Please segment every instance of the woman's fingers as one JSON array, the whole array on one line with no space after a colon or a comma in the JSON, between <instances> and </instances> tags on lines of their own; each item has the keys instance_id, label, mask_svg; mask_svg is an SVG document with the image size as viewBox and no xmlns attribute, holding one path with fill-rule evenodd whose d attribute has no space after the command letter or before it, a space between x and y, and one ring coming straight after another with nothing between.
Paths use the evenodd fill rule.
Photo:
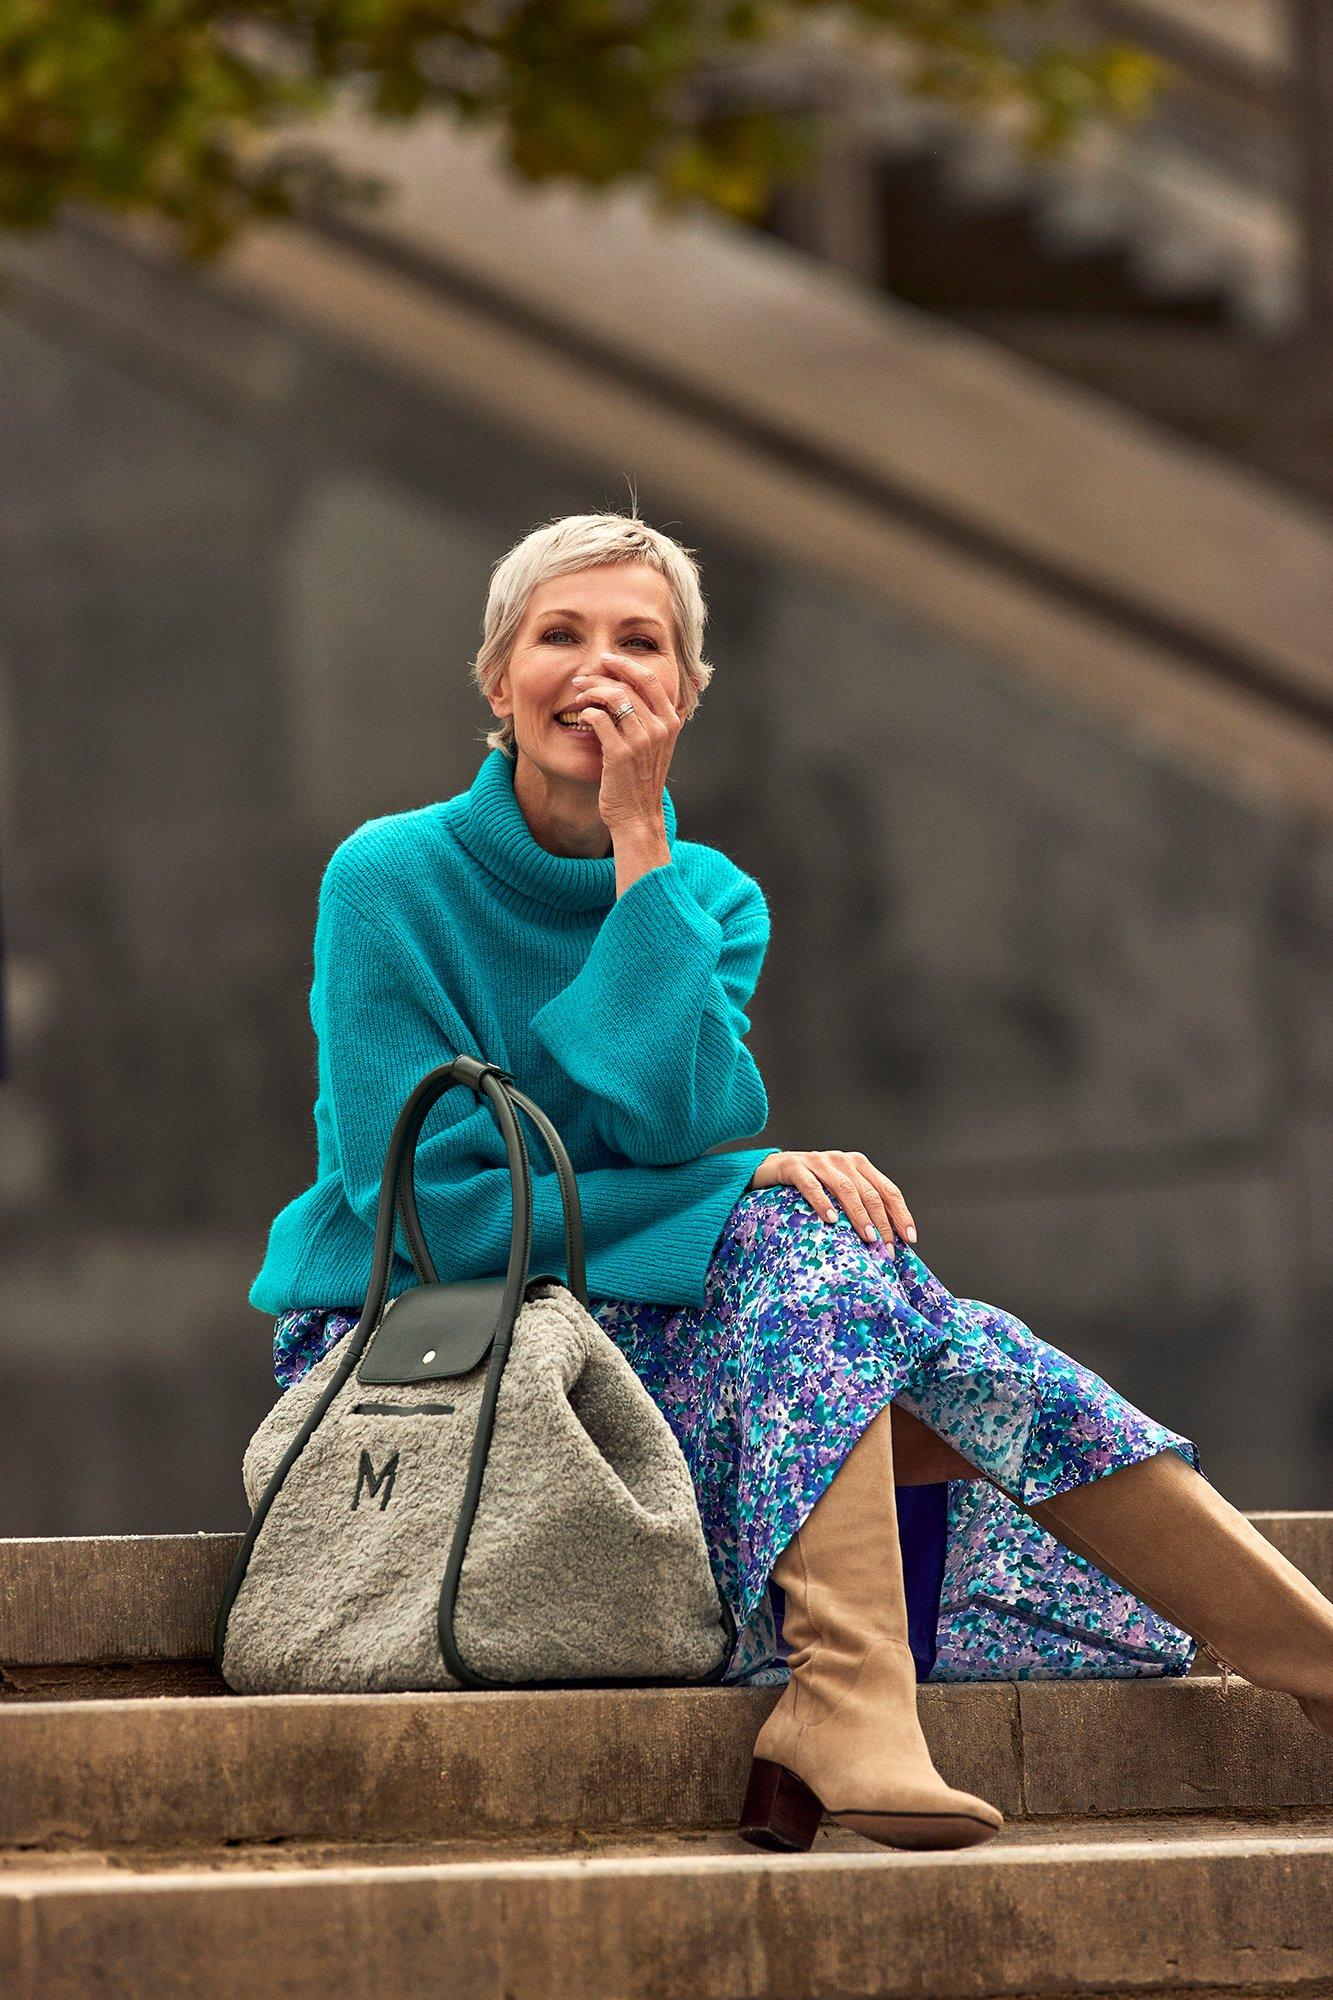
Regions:
<instances>
[{"instance_id":1,"label":"woman's fingers","mask_svg":"<svg viewBox=\"0 0 1333 2000\"><path fill-rule=\"evenodd\" d=\"M608 709L620 706L627 695L632 699L638 697L635 714L644 723L649 716L672 725L678 724L679 720L657 673L643 661L619 654L602 654L600 675L584 672L572 677L582 696L597 696L607 703Z\"/></svg>"},{"instance_id":2,"label":"woman's fingers","mask_svg":"<svg viewBox=\"0 0 1333 2000\"><path fill-rule=\"evenodd\" d=\"M864 1155L829 1150L817 1157L826 1163L825 1174L826 1185L836 1194L860 1234L868 1240L888 1241L892 1233L891 1219L879 1189L863 1168Z\"/></svg>"},{"instance_id":3,"label":"woman's fingers","mask_svg":"<svg viewBox=\"0 0 1333 2000\"><path fill-rule=\"evenodd\" d=\"M838 1209L833 1203L839 1203L866 1241L890 1241L895 1231L909 1242L915 1237L915 1225L899 1189L862 1154L828 1151L802 1153L791 1156L790 1178L826 1221L837 1221Z\"/></svg>"},{"instance_id":4,"label":"woman's fingers","mask_svg":"<svg viewBox=\"0 0 1333 2000\"><path fill-rule=\"evenodd\" d=\"M836 1221L838 1210L829 1201L830 1194L839 1203L862 1235L867 1241L888 1240L890 1225L877 1189L857 1173L850 1156L841 1152L805 1153L800 1158L810 1163L807 1172L817 1192L808 1197L827 1221Z\"/></svg>"},{"instance_id":5,"label":"woman's fingers","mask_svg":"<svg viewBox=\"0 0 1333 2000\"><path fill-rule=\"evenodd\" d=\"M830 1222L837 1221L838 1211L831 1201L822 1181L804 1161L812 1156L803 1154L792 1156L787 1178L805 1196L817 1213Z\"/></svg>"},{"instance_id":6,"label":"woman's fingers","mask_svg":"<svg viewBox=\"0 0 1333 2000\"><path fill-rule=\"evenodd\" d=\"M852 1156L862 1163L864 1172L876 1183L893 1218L894 1226L907 1241L914 1241L916 1234L915 1222L900 1189L871 1162L863 1154Z\"/></svg>"}]
</instances>

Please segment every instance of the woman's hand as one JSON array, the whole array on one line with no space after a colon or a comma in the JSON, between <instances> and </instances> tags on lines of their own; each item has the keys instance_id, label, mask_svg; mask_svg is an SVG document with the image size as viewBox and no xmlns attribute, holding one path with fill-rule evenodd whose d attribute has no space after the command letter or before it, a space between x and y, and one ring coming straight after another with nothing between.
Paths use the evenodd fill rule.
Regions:
<instances>
[{"instance_id":1,"label":"woman's hand","mask_svg":"<svg viewBox=\"0 0 1333 2000\"><path fill-rule=\"evenodd\" d=\"M836 1221L838 1211L829 1204L828 1194L835 1195L866 1240L889 1240L894 1227L907 1242L915 1242L916 1227L899 1188L860 1152L830 1151L776 1151L760 1161L748 1186L753 1189L779 1184L795 1185L827 1221Z\"/></svg>"},{"instance_id":2,"label":"woman's hand","mask_svg":"<svg viewBox=\"0 0 1333 2000\"><path fill-rule=\"evenodd\" d=\"M614 652L600 655L603 672L572 677L579 692L576 706L598 735L602 748L602 774L599 795L599 814L612 835L654 827L662 821L664 787L677 739L683 724L657 672L650 664ZM634 712L614 721L610 713L628 698L634 703Z\"/></svg>"}]
</instances>

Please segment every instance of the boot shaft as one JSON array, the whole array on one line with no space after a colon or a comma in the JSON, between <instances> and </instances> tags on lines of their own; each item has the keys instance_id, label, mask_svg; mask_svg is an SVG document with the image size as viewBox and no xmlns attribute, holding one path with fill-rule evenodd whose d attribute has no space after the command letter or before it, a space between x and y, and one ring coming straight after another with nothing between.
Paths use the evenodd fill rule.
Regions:
<instances>
[{"instance_id":1,"label":"boot shaft","mask_svg":"<svg viewBox=\"0 0 1333 2000\"><path fill-rule=\"evenodd\" d=\"M895 1489L890 1406L885 1406L868 1424L803 1523L774 1564L773 1575L787 1598L782 1629L790 1655L806 1656L815 1644L830 1648L849 1660L860 1657L872 1645L887 1639L908 1644L908 1621Z\"/></svg>"}]
</instances>

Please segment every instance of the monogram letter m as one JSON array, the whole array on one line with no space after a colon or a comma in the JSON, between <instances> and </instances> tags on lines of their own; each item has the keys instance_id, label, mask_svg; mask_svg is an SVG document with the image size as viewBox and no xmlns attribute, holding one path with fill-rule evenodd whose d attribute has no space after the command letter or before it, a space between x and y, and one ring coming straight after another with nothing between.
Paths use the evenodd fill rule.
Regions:
<instances>
[{"instance_id":1,"label":"monogram letter m","mask_svg":"<svg viewBox=\"0 0 1333 2000\"><path fill-rule=\"evenodd\" d=\"M390 1499L399 1456L396 1451L387 1462L381 1473L376 1474L368 1451L363 1449L361 1453L356 1489L352 1505L353 1510L357 1509L363 1484L367 1487L369 1496L373 1502L383 1484L385 1490L381 1504L381 1512L386 1509Z\"/></svg>"}]
</instances>

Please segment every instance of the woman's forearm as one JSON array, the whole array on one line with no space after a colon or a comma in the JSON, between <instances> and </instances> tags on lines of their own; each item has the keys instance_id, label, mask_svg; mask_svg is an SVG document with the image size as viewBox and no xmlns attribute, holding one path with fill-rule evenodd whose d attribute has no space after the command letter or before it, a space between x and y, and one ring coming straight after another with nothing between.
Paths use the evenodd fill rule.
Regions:
<instances>
[{"instance_id":1,"label":"woman's forearm","mask_svg":"<svg viewBox=\"0 0 1333 2000\"><path fill-rule=\"evenodd\" d=\"M589 1100L594 1121L609 1146L642 1165L678 1164L720 1143L764 1129L770 1115L762 1079L743 1037L750 1026L743 1007L755 988L770 923L760 887L740 872L707 910L688 887L679 864L647 868L609 908L578 974L531 1016L530 1032Z\"/></svg>"}]
</instances>

